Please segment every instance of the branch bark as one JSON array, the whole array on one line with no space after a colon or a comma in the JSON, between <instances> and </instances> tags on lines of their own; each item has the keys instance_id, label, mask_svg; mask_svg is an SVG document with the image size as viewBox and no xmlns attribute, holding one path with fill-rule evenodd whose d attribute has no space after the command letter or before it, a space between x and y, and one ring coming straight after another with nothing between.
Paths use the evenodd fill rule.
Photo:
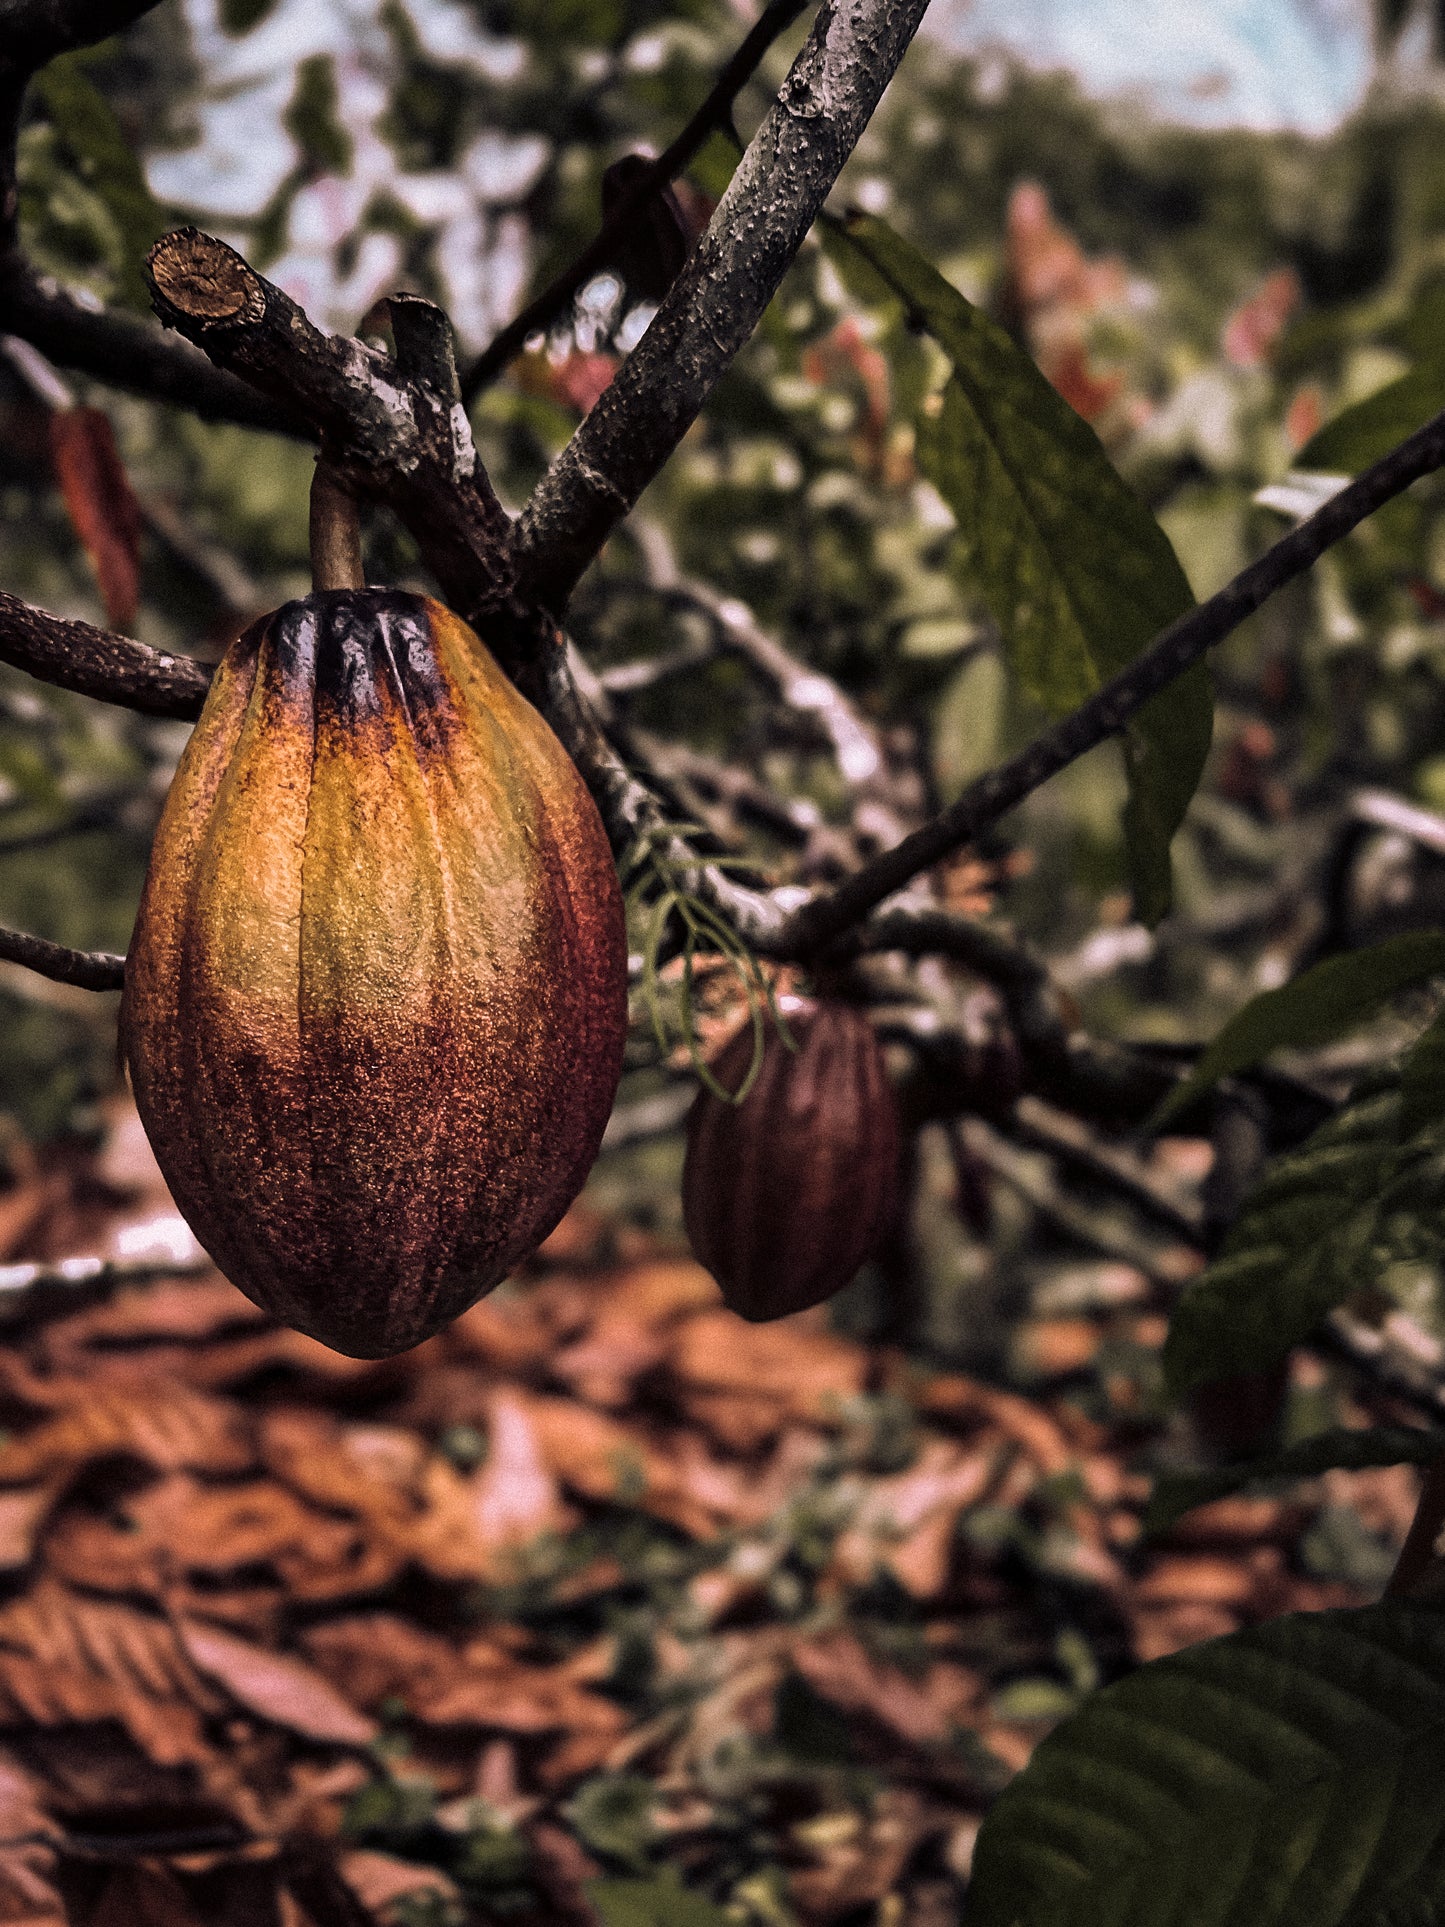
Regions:
<instances>
[{"instance_id":1,"label":"branch bark","mask_svg":"<svg viewBox=\"0 0 1445 1927\"><path fill-rule=\"evenodd\" d=\"M113 953L74 950L37 936L0 927L0 959L19 964L49 979L94 991L119 990L123 984L125 959Z\"/></svg>"},{"instance_id":2,"label":"branch bark","mask_svg":"<svg viewBox=\"0 0 1445 1927\"><path fill-rule=\"evenodd\" d=\"M358 496L383 502L404 521L455 608L472 620L505 603L513 584L506 539L510 525L478 458L457 386L448 325L437 311L430 320L416 311L428 305L411 296L404 304L395 358L352 338L322 334L297 304L224 243L191 227L163 236L147 258L146 270L159 318L197 344L218 367L237 375L312 425L338 478Z\"/></svg>"},{"instance_id":3,"label":"branch bark","mask_svg":"<svg viewBox=\"0 0 1445 1927\"><path fill-rule=\"evenodd\" d=\"M1165 629L1135 661L1016 756L968 786L953 804L828 893L816 897L792 916L780 939L788 954L801 959L819 953L893 893L998 820L1057 773L1121 729L1144 704L1232 632L1280 588L1306 571L1321 555L1386 502L1445 464L1445 416L1443 412L1363 473L1216 594Z\"/></svg>"},{"instance_id":4,"label":"branch bark","mask_svg":"<svg viewBox=\"0 0 1445 1927\"><path fill-rule=\"evenodd\" d=\"M61 618L35 608L8 593L0 592L0 660L48 683L153 716L192 720L199 714L210 680L210 669L191 658L172 655L81 621Z\"/></svg>"},{"instance_id":5,"label":"branch bark","mask_svg":"<svg viewBox=\"0 0 1445 1927\"><path fill-rule=\"evenodd\" d=\"M680 441L718 380L751 335L896 69L926 9L926 0L827 0L777 99L749 147L706 232L671 287L651 327L536 489L513 535L520 590L559 612L579 577Z\"/></svg>"}]
</instances>

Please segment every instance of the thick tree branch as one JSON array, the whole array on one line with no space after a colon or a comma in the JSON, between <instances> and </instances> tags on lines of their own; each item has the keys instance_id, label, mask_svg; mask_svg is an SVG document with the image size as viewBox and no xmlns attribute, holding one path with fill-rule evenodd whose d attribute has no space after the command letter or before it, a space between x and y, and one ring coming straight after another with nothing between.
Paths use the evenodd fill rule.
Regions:
<instances>
[{"instance_id":1,"label":"thick tree branch","mask_svg":"<svg viewBox=\"0 0 1445 1927\"><path fill-rule=\"evenodd\" d=\"M754 137L706 232L678 276L643 339L537 487L514 533L520 590L558 612L603 543L669 456L760 319L912 39L928 0L834 0L825 4L774 105Z\"/></svg>"},{"instance_id":2,"label":"thick tree branch","mask_svg":"<svg viewBox=\"0 0 1445 1927\"><path fill-rule=\"evenodd\" d=\"M588 281L610 264L618 243L634 225L647 201L677 178L714 132L729 129L736 99L773 43L802 13L808 0L772 0L721 72L705 99L677 136L619 200L598 233L578 257L546 286L488 345L462 379L462 394L468 405L506 369L532 335L546 328Z\"/></svg>"},{"instance_id":3,"label":"thick tree branch","mask_svg":"<svg viewBox=\"0 0 1445 1927\"><path fill-rule=\"evenodd\" d=\"M253 270L235 250L192 227L162 237L146 261L154 303L161 319L196 343L218 367L238 375L312 425L341 481L359 496L383 502L405 523L454 606L472 619L504 603L512 585L506 541L509 522L480 463L457 389L446 318L417 312L428 305L412 297L402 303L395 358L350 337L323 335L292 299Z\"/></svg>"},{"instance_id":4,"label":"thick tree branch","mask_svg":"<svg viewBox=\"0 0 1445 1927\"><path fill-rule=\"evenodd\" d=\"M1386 502L1445 463L1445 416L1443 412L1355 480L1214 595L1166 628L1135 661L1077 709L1044 732L1025 750L969 786L951 806L830 892L815 898L791 917L780 939L788 954L801 958L817 953L916 876L982 832L1057 773L1121 729L1144 704L1232 632L1282 586L1305 572L1321 555Z\"/></svg>"},{"instance_id":5,"label":"thick tree branch","mask_svg":"<svg viewBox=\"0 0 1445 1927\"><path fill-rule=\"evenodd\" d=\"M191 720L199 714L209 683L211 670L191 658L172 655L84 622L53 616L0 591L0 660L48 683L155 716Z\"/></svg>"}]
</instances>

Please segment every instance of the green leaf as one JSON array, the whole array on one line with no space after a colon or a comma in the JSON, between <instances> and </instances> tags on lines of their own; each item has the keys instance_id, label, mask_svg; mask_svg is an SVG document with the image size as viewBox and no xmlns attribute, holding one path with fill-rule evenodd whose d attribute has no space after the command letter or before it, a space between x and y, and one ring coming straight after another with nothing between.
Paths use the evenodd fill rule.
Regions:
<instances>
[{"instance_id":1,"label":"green leaf","mask_svg":"<svg viewBox=\"0 0 1445 1927\"><path fill-rule=\"evenodd\" d=\"M656 1879L596 1881L588 1884L587 1893L604 1927L729 1927L729 1916L703 1897L686 1891L672 1877L664 1876Z\"/></svg>"},{"instance_id":2,"label":"green leaf","mask_svg":"<svg viewBox=\"0 0 1445 1927\"><path fill-rule=\"evenodd\" d=\"M1137 656L1159 631L1193 605L1188 582L1164 531L1113 467L1093 430L1073 411L1007 333L958 293L923 257L878 219L857 216L835 240L835 256L850 249L948 355L952 371L941 395L928 398L917 425L918 463L955 513L971 574L1004 634L1014 672L1030 695L1058 714L1074 708ZM1196 787L1211 740L1212 704L1207 669L1200 663L1155 697L1131 721L1124 740L1130 791L1124 825L1138 914L1156 923L1170 903L1169 845ZM854 286L869 285L855 270Z\"/></svg>"},{"instance_id":3,"label":"green leaf","mask_svg":"<svg viewBox=\"0 0 1445 1927\"><path fill-rule=\"evenodd\" d=\"M979 1836L966 1918L969 1927L1261 1927L1430 1927L1445 1900L1445 1615L1416 1607L1393 1605L1289 1616L1158 1660L1096 1695L1039 1746L1030 1764L1001 1795Z\"/></svg>"},{"instance_id":4,"label":"green leaf","mask_svg":"<svg viewBox=\"0 0 1445 1927\"><path fill-rule=\"evenodd\" d=\"M1420 1036L1404 1060L1401 1072L1401 1134L1411 1135L1426 1129L1445 1118L1445 1012L1442 1012Z\"/></svg>"},{"instance_id":5,"label":"green leaf","mask_svg":"<svg viewBox=\"0 0 1445 1927\"><path fill-rule=\"evenodd\" d=\"M1381 458L1445 407L1445 360L1432 358L1327 422L1295 457L1293 466L1300 470L1354 475Z\"/></svg>"},{"instance_id":6,"label":"green leaf","mask_svg":"<svg viewBox=\"0 0 1445 1927\"><path fill-rule=\"evenodd\" d=\"M1297 1150L1274 1163L1248 1200L1217 1261L1183 1294L1173 1314L1163 1356L1166 1379L1176 1395L1218 1378L1258 1370L1274 1362L1311 1333L1326 1313L1397 1264L1438 1262L1445 1254L1445 1121L1401 1141L1399 1080L1377 1081Z\"/></svg>"},{"instance_id":7,"label":"green leaf","mask_svg":"<svg viewBox=\"0 0 1445 1927\"><path fill-rule=\"evenodd\" d=\"M1333 1040L1373 1014L1402 990L1445 971L1445 935L1414 931L1367 948L1330 957L1285 986L1256 996L1223 1027L1190 1074L1163 1103L1151 1124L1156 1129L1219 1079L1252 1066L1279 1048L1310 1048Z\"/></svg>"},{"instance_id":8,"label":"green leaf","mask_svg":"<svg viewBox=\"0 0 1445 1927\"><path fill-rule=\"evenodd\" d=\"M1379 1427L1362 1429L1337 1428L1322 1432L1268 1458L1208 1470L1164 1473L1158 1477L1142 1522L1145 1533L1161 1533L1193 1508L1257 1484L1308 1478L1330 1469L1357 1469L1398 1464L1430 1464L1445 1451L1445 1433L1421 1428Z\"/></svg>"},{"instance_id":9,"label":"green leaf","mask_svg":"<svg viewBox=\"0 0 1445 1927\"><path fill-rule=\"evenodd\" d=\"M169 225L167 217L151 195L142 170L109 103L86 74L80 55L66 54L54 60L36 76L35 87L52 124L82 172L87 184L107 209L119 230L124 250L120 273L122 292L130 304L149 309L149 296L140 265L149 247Z\"/></svg>"}]
</instances>

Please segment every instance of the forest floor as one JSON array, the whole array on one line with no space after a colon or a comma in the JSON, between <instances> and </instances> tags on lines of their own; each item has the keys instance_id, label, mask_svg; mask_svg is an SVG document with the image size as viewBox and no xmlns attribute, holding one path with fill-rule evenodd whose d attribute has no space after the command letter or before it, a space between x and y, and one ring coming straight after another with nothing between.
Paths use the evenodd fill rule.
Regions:
<instances>
[{"instance_id":1,"label":"forest floor","mask_svg":"<svg viewBox=\"0 0 1445 1927\"><path fill-rule=\"evenodd\" d=\"M1024 1336L1034 1382L1027 1395L835 1336L821 1312L758 1328L737 1321L687 1256L578 1206L521 1278L416 1351L382 1363L354 1362L271 1322L200 1260L160 1183L133 1114L118 1110L100 1154L11 1152L15 1182L0 1194L0 1259L156 1262L145 1282L88 1284L85 1264L18 1293L0 1339L0 1922L3 1926L444 1927L494 1919L522 1927L708 1927L726 1922L952 1927L987 1803L1082 1693L1134 1663L1284 1612L1366 1600L1409 1522L1416 1486L1409 1468L1327 1476L1280 1496L1232 1496L1195 1511L1162 1537L1140 1531L1155 1426L1131 1410L1127 1383L1104 1419L1076 1394L1079 1372L1159 1346L1163 1318L1129 1307L1035 1320Z\"/></svg>"}]
</instances>

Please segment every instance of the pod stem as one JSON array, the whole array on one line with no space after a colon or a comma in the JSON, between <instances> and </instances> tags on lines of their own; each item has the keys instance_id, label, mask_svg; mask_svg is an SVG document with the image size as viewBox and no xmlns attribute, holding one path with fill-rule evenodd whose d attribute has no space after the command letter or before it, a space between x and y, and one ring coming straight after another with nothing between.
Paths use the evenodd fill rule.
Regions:
<instances>
[{"instance_id":1,"label":"pod stem","mask_svg":"<svg viewBox=\"0 0 1445 1927\"><path fill-rule=\"evenodd\" d=\"M359 589L365 586L360 535L359 508L353 495L344 487L329 462L323 456L317 461L310 493L309 542L314 590Z\"/></svg>"}]
</instances>

